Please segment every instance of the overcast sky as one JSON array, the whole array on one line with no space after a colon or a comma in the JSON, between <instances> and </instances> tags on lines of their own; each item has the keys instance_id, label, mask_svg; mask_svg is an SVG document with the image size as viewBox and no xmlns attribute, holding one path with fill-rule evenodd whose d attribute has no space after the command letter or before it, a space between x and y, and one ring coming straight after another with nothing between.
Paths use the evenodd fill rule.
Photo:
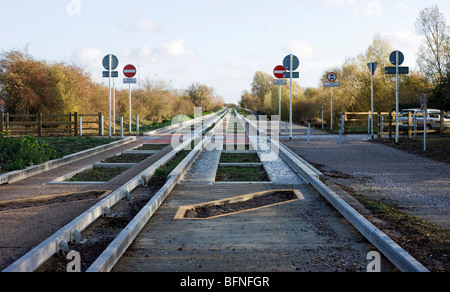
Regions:
<instances>
[{"instance_id":1,"label":"overcast sky","mask_svg":"<svg viewBox=\"0 0 450 292\"><path fill-rule=\"evenodd\" d=\"M284 57L291 53L297 55L300 60L300 77L298 81L302 87L318 87L321 74L331 67L341 65L347 57L354 57L366 50L377 33L390 40L393 48L402 51L405 56L404 66L416 67L417 48L421 41L415 32L414 25L421 9L437 4L450 26L450 0L425 1L411 0L303 0L292 1L280 0L147 0L121 0L64 0L12 1L0 0L3 26L0 41L0 50L22 49L28 46L29 53L36 58L51 61L63 61L76 64L86 69L98 82L102 82L102 58L110 52L118 57L120 77L116 82L122 87L122 68L129 63L140 67L140 80L157 78L171 83L174 88L182 89L197 81L215 88L217 94L222 95L227 102L237 103L243 90L249 89L255 72L260 71L272 74L274 67L281 64Z\"/></svg>"}]
</instances>

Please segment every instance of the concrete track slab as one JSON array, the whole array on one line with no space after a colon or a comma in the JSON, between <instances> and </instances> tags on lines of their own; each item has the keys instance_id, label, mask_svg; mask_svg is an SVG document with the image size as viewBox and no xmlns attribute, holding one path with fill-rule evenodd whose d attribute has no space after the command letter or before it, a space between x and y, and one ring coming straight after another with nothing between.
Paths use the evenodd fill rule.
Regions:
<instances>
[{"instance_id":1,"label":"concrete track slab","mask_svg":"<svg viewBox=\"0 0 450 292\"><path fill-rule=\"evenodd\" d=\"M326 271L365 271L367 264L366 255L373 248L330 207L326 205L319 195L307 185L289 186L300 190L305 199L272 207L206 220L174 220L178 207L218 199L222 199L272 189L274 186L252 185L243 187L223 186L178 185L113 269L113 272L265 272ZM383 263L383 271L393 271L392 265Z\"/></svg>"}]
</instances>

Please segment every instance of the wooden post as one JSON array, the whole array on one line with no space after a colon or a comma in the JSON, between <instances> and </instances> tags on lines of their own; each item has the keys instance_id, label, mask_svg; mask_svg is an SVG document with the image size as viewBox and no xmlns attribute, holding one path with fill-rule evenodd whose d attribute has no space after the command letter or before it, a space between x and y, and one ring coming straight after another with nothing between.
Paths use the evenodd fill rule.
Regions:
<instances>
[{"instance_id":1,"label":"wooden post","mask_svg":"<svg viewBox=\"0 0 450 292\"><path fill-rule=\"evenodd\" d=\"M383 126L382 123L382 117L380 112L378 112L377 119L378 123L377 128L378 129L377 132L377 137L378 139L382 139Z\"/></svg>"},{"instance_id":2,"label":"wooden post","mask_svg":"<svg viewBox=\"0 0 450 292\"><path fill-rule=\"evenodd\" d=\"M40 112L36 115L37 119L37 133L38 137L42 137L42 124L43 116L42 112Z\"/></svg>"},{"instance_id":3,"label":"wooden post","mask_svg":"<svg viewBox=\"0 0 450 292\"><path fill-rule=\"evenodd\" d=\"M76 138L79 134L78 129L78 114L76 111L74 114L74 135Z\"/></svg>"},{"instance_id":4,"label":"wooden post","mask_svg":"<svg viewBox=\"0 0 450 292\"><path fill-rule=\"evenodd\" d=\"M348 120L348 116L347 112L344 112L343 118L342 120L343 124L342 128L345 133L347 131L346 126L346 121Z\"/></svg>"},{"instance_id":5,"label":"wooden post","mask_svg":"<svg viewBox=\"0 0 450 292\"><path fill-rule=\"evenodd\" d=\"M444 128L445 124L444 115L445 114L443 110L441 110L440 113L440 137L443 137L444 133Z\"/></svg>"},{"instance_id":6,"label":"wooden post","mask_svg":"<svg viewBox=\"0 0 450 292\"><path fill-rule=\"evenodd\" d=\"M412 137L411 129L412 127L412 112L409 111L408 114L408 138L411 139Z\"/></svg>"},{"instance_id":7,"label":"wooden post","mask_svg":"<svg viewBox=\"0 0 450 292\"><path fill-rule=\"evenodd\" d=\"M3 133L4 123L4 118L5 116L3 112L1 113L0 114L0 134Z\"/></svg>"},{"instance_id":8,"label":"wooden post","mask_svg":"<svg viewBox=\"0 0 450 292\"><path fill-rule=\"evenodd\" d=\"M393 119L392 114L392 110L389 114L389 142L393 141L392 140L392 121Z\"/></svg>"},{"instance_id":9,"label":"wooden post","mask_svg":"<svg viewBox=\"0 0 450 292\"><path fill-rule=\"evenodd\" d=\"M103 125L101 124L103 123L102 120L102 114L100 111L98 114L98 122L99 136L102 136L103 135L102 131L103 133L102 129Z\"/></svg>"},{"instance_id":10,"label":"wooden post","mask_svg":"<svg viewBox=\"0 0 450 292\"><path fill-rule=\"evenodd\" d=\"M10 122L9 124L10 120L10 114L8 113L6 113L5 129L5 131L9 131L10 129Z\"/></svg>"}]
</instances>

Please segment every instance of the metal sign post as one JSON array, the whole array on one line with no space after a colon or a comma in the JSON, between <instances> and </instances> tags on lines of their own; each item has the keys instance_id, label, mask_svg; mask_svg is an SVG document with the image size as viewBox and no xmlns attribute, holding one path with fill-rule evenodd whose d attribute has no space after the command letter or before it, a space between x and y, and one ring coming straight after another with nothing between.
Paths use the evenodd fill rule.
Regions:
<instances>
[{"instance_id":1,"label":"metal sign post","mask_svg":"<svg viewBox=\"0 0 450 292\"><path fill-rule=\"evenodd\" d=\"M399 51L396 51L396 144L398 144L399 132L399 90Z\"/></svg>"},{"instance_id":2,"label":"metal sign post","mask_svg":"<svg viewBox=\"0 0 450 292\"><path fill-rule=\"evenodd\" d=\"M111 90L112 66L112 56L110 53L109 58L109 69L108 67L109 75L109 135L110 139L112 137L112 133L111 128L112 128L111 121Z\"/></svg>"},{"instance_id":3,"label":"metal sign post","mask_svg":"<svg viewBox=\"0 0 450 292\"><path fill-rule=\"evenodd\" d=\"M112 95L111 88L111 80L113 73L117 73L112 70L115 70L118 66L119 62L116 56L109 54L103 58L103 67L107 70L109 70L107 72L103 72L103 76L107 75L109 79L109 136L111 139L112 135L112 126L111 121L112 123L111 110L111 103L112 103L111 99Z\"/></svg>"},{"instance_id":4,"label":"metal sign post","mask_svg":"<svg viewBox=\"0 0 450 292\"><path fill-rule=\"evenodd\" d=\"M115 80L113 77L113 133L115 136L116 132L116 101L115 94L116 96L115 84Z\"/></svg>"},{"instance_id":5,"label":"metal sign post","mask_svg":"<svg viewBox=\"0 0 450 292\"><path fill-rule=\"evenodd\" d=\"M333 128L333 87L331 87L331 110L330 114L331 112L330 126L330 130L334 129Z\"/></svg>"},{"instance_id":6,"label":"metal sign post","mask_svg":"<svg viewBox=\"0 0 450 292\"><path fill-rule=\"evenodd\" d=\"M131 84L136 84L137 82L136 78L133 78L136 74L137 71L135 66L131 65L128 65L124 67L124 75L128 78L124 78L124 80L123 80L125 84L128 83L129 85L129 133L131 136L132 130L132 114L131 95Z\"/></svg>"},{"instance_id":7,"label":"metal sign post","mask_svg":"<svg viewBox=\"0 0 450 292\"><path fill-rule=\"evenodd\" d=\"M292 94L292 72L295 71L291 68L293 68L293 57L294 57L291 53L290 58L290 70L289 70L291 74L290 75L290 138L292 141L293 135L293 126L292 109L292 105L293 101Z\"/></svg>"},{"instance_id":8,"label":"metal sign post","mask_svg":"<svg viewBox=\"0 0 450 292\"><path fill-rule=\"evenodd\" d=\"M372 141L374 138L374 104L373 97L374 99L373 86L373 77L377 67L378 63L376 62L372 63L369 63L368 65L371 75L371 121L370 125L371 129L371 133Z\"/></svg>"},{"instance_id":9,"label":"metal sign post","mask_svg":"<svg viewBox=\"0 0 450 292\"><path fill-rule=\"evenodd\" d=\"M292 141L293 135L293 129L292 104L292 82L293 78L299 78L299 74L298 72L294 72L299 66L299 60L295 55L291 54L287 56L286 56L284 60L283 61L283 66L287 69L290 80L290 138ZM285 78L288 74L284 74ZM298 73L296 74L293 73Z\"/></svg>"},{"instance_id":10,"label":"metal sign post","mask_svg":"<svg viewBox=\"0 0 450 292\"><path fill-rule=\"evenodd\" d=\"M278 80L274 80L274 85L278 85L279 87L279 133L281 136L281 86L287 84L286 80L281 80L282 77L283 79L283 75L286 71L285 67L280 65L275 67L274 72L275 77L279 78Z\"/></svg>"},{"instance_id":11,"label":"metal sign post","mask_svg":"<svg viewBox=\"0 0 450 292\"><path fill-rule=\"evenodd\" d=\"M397 50L397 51L392 52L389 58L391 63L396 67L386 67L385 70L385 74L395 74L396 76L396 144L398 144L399 132L399 119L398 121L399 113L399 75L402 74L409 74L409 67L400 67L400 66L404 61L404 57L403 53Z\"/></svg>"},{"instance_id":12,"label":"metal sign post","mask_svg":"<svg viewBox=\"0 0 450 292\"><path fill-rule=\"evenodd\" d=\"M334 129L333 128L333 87L339 87L340 85L340 83L336 82L337 78L337 74L333 72L332 72L327 75L327 80L331 82L326 82L324 84L325 87L330 87L331 89L331 108L330 112L331 114L330 123L330 130Z\"/></svg>"},{"instance_id":13,"label":"metal sign post","mask_svg":"<svg viewBox=\"0 0 450 292\"><path fill-rule=\"evenodd\" d=\"M279 134L281 137L281 113L282 115L281 110L281 85L279 85Z\"/></svg>"}]
</instances>

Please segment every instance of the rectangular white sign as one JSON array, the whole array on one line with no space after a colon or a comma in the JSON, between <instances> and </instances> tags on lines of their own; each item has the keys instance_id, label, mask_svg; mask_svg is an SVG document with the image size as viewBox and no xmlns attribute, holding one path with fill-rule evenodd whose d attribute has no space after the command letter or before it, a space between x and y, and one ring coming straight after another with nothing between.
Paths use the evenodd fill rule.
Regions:
<instances>
[{"instance_id":1,"label":"rectangular white sign","mask_svg":"<svg viewBox=\"0 0 450 292\"><path fill-rule=\"evenodd\" d=\"M287 85L287 80L281 79L275 79L274 81L274 85Z\"/></svg>"},{"instance_id":2,"label":"rectangular white sign","mask_svg":"<svg viewBox=\"0 0 450 292\"><path fill-rule=\"evenodd\" d=\"M137 83L137 79L135 78L124 78L123 81L124 84L135 84Z\"/></svg>"},{"instance_id":3,"label":"rectangular white sign","mask_svg":"<svg viewBox=\"0 0 450 292\"><path fill-rule=\"evenodd\" d=\"M340 83L336 82L325 82L324 85L326 87L340 87Z\"/></svg>"}]
</instances>

